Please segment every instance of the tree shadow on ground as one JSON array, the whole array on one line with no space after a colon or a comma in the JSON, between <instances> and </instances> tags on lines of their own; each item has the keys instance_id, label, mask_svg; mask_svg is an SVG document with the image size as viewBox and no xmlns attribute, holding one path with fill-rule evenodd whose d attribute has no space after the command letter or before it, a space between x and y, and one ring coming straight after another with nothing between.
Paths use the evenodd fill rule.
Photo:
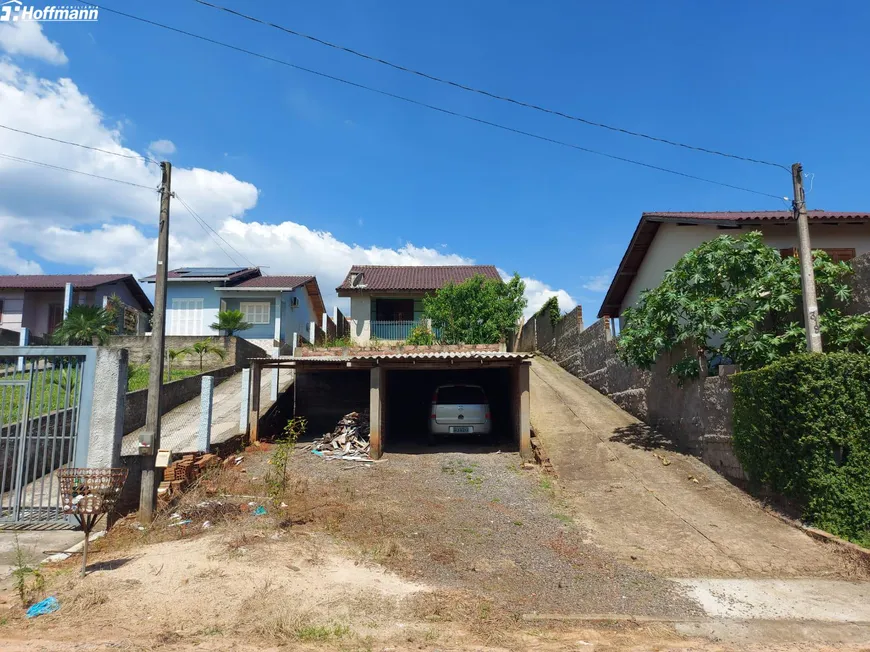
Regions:
<instances>
[{"instance_id":1,"label":"tree shadow on ground","mask_svg":"<svg viewBox=\"0 0 870 652\"><path fill-rule=\"evenodd\" d=\"M680 448L675 441L647 425L643 423L636 423L628 426L615 429L610 437L610 441L622 443L626 444L633 448L647 450L666 450L672 452L680 452Z\"/></svg>"},{"instance_id":2,"label":"tree shadow on ground","mask_svg":"<svg viewBox=\"0 0 870 652\"><path fill-rule=\"evenodd\" d=\"M120 558L109 560L90 563L87 565L86 572L101 571L109 571L117 569L134 560L133 556L132 557Z\"/></svg>"}]
</instances>

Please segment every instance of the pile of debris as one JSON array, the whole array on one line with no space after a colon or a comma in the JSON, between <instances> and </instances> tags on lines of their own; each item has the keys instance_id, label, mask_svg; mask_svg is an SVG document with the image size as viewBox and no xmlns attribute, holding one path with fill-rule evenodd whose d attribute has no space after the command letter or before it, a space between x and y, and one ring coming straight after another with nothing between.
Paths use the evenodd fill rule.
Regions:
<instances>
[{"instance_id":1,"label":"pile of debris","mask_svg":"<svg viewBox=\"0 0 870 652\"><path fill-rule=\"evenodd\" d=\"M328 459L339 459L351 461L370 461L369 454L370 444L369 439L370 427L368 410L361 412L352 412L344 416L338 423L333 432L325 434L320 438L314 440L312 448L313 453Z\"/></svg>"},{"instance_id":2,"label":"pile of debris","mask_svg":"<svg viewBox=\"0 0 870 652\"><path fill-rule=\"evenodd\" d=\"M213 454L187 454L164 469L163 479L158 488L158 507L164 507L169 505L186 490L191 483L199 477L204 470L221 463L220 458Z\"/></svg>"}]
</instances>

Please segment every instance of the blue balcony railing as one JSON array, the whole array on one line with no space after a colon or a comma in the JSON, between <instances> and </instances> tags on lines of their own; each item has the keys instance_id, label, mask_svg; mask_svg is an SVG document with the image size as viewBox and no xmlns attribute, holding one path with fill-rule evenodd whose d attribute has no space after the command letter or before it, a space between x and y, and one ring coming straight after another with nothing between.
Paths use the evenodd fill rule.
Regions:
<instances>
[{"instance_id":1,"label":"blue balcony railing","mask_svg":"<svg viewBox=\"0 0 870 652\"><path fill-rule=\"evenodd\" d=\"M407 339L413 329L421 323L420 321L373 321L371 323L371 337L382 340L393 341L403 341Z\"/></svg>"}]
</instances>

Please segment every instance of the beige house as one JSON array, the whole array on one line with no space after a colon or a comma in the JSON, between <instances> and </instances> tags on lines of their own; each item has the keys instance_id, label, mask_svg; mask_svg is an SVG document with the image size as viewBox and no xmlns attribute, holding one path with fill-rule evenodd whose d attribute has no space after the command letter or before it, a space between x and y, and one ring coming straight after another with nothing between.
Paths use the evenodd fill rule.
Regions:
<instances>
[{"instance_id":1,"label":"beige house","mask_svg":"<svg viewBox=\"0 0 870 652\"><path fill-rule=\"evenodd\" d=\"M420 324L423 318L423 297L436 291L448 283L462 283L478 274L490 279L502 280L496 268L490 265L444 266L362 266L356 265L351 268L342 284L336 289L339 297L350 297L350 311L351 337L355 343L367 343L373 339L388 342L405 340L413 328Z\"/></svg>"},{"instance_id":2,"label":"beige house","mask_svg":"<svg viewBox=\"0 0 870 652\"><path fill-rule=\"evenodd\" d=\"M761 231L766 244L781 251L782 255L791 255L798 245L796 224L790 211L756 211L752 212L659 212L643 214L609 288L598 316L619 317L625 309L636 304L642 291L657 287L667 271L685 254L705 242L724 234L737 235L751 231ZM809 212L811 248L824 250L836 260L848 260L870 251L870 213L834 212L815 210Z\"/></svg>"}]
</instances>

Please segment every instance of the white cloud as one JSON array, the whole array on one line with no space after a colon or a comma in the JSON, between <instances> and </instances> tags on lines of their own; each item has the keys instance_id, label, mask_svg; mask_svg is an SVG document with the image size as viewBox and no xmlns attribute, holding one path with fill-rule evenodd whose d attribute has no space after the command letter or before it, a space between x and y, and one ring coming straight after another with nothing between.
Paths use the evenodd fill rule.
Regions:
<instances>
[{"instance_id":1,"label":"white cloud","mask_svg":"<svg viewBox=\"0 0 870 652\"><path fill-rule=\"evenodd\" d=\"M68 63L68 59L58 44L49 40L43 33L41 23L34 21L0 22L0 49L11 55L20 55L40 59L52 64L60 65Z\"/></svg>"},{"instance_id":2,"label":"white cloud","mask_svg":"<svg viewBox=\"0 0 870 652\"><path fill-rule=\"evenodd\" d=\"M578 304L568 292L562 289L555 290L546 284L533 278L523 278L526 285L525 295L528 301L524 314L527 319L541 308L546 301L552 296L557 296L560 310L564 313L571 310Z\"/></svg>"},{"instance_id":3,"label":"white cloud","mask_svg":"<svg viewBox=\"0 0 870 652\"><path fill-rule=\"evenodd\" d=\"M123 144L123 125L109 125L99 110L70 78L51 80L39 78L7 60L0 59L0 104L4 110L4 123L16 128L117 153L118 157L0 129L0 152L145 186L138 188L0 158L0 268L15 272L40 272L39 262L24 260L14 246L26 246L41 260L75 266L91 272L128 272L140 276L154 273L160 168L143 160L138 152ZM172 200L169 267L230 265L227 253L240 265L259 264L267 274L315 273L328 306L336 302L335 290L352 264L416 265L470 264L472 259L444 250L400 242L395 248L352 244L283 216L281 222L249 221L246 214L258 204L259 188L226 172L199 168L173 168L172 187L176 194L221 235L238 253L204 231L187 212L180 200ZM557 295L564 310L576 304L565 290L554 290L535 279L526 279L530 315L551 295Z\"/></svg>"},{"instance_id":4,"label":"white cloud","mask_svg":"<svg viewBox=\"0 0 870 652\"><path fill-rule=\"evenodd\" d=\"M615 272L615 268L610 268L605 270L600 274L588 277L586 279L582 286L585 289L595 293L604 293L609 289Z\"/></svg>"},{"instance_id":5,"label":"white cloud","mask_svg":"<svg viewBox=\"0 0 870 652\"><path fill-rule=\"evenodd\" d=\"M160 139L149 143L148 149L155 154L167 156L173 154L177 151L176 145L171 140L165 139Z\"/></svg>"}]
</instances>

